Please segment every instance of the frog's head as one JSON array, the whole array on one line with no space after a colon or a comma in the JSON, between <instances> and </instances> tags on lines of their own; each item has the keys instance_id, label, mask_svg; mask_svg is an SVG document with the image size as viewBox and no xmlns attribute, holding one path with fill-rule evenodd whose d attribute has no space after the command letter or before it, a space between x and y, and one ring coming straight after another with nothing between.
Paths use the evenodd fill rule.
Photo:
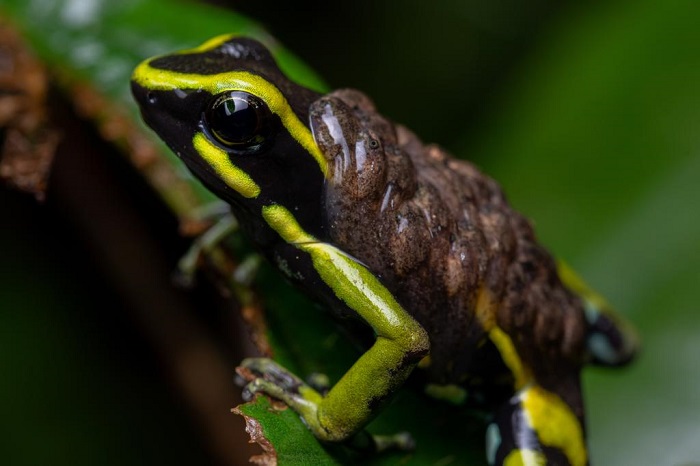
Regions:
<instances>
[{"instance_id":1,"label":"frog's head","mask_svg":"<svg viewBox=\"0 0 700 466\"><path fill-rule=\"evenodd\" d=\"M282 73L267 49L255 40L228 35L213 39L197 48L146 60L135 69L132 78L132 90L146 122L186 164L194 174L218 196L248 213L260 212L259 207L272 204L283 204L291 211L307 210L305 203L318 203L327 171L327 163L315 142L308 125L309 106L320 95L293 82Z\"/></svg>"}]
</instances>

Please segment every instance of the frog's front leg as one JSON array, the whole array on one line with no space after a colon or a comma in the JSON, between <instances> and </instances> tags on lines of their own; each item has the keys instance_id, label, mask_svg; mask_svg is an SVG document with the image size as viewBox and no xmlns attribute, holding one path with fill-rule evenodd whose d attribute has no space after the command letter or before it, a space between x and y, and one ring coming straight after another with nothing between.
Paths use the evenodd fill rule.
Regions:
<instances>
[{"instance_id":1,"label":"frog's front leg","mask_svg":"<svg viewBox=\"0 0 700 466\"><path fill-rule=\"evenodd\" d=\"M487 429L486 444L489 464L495 466L557 466L561 465L576 466L584 466L588 464L583 429L581 422L566 403L558 396L535 384L531 384L518 392L503 406Z\"/></svg>"},{"instance_id":2,"label":"frog's front leg","mask_svg":"<svg viewBox=\"0 0 700 466\"><path fill-rule=\"evenodd\" d=\"M397 302L392 295L367 268L334 246L317 241L301 230L290 212L283 207L277 205L266 207L263 212L264 218L287 242L308 255L315 271L321 280L331 288L338 300L356 312L376 333L376 341L372 346L326 394L322 395L305 384L300 386L280 380L276 375L254 381L247 387L250 392L260 391L289 403L291 408L299 413L317 438L326 441L345 441L360 431L376 414L378 410L405 381L415 366L429 352L429 340L426 332Z\"/></svg>"},{"instance_id":3,"label":"frog's front leg","mask_svg":"<svg viewBox=\"0 0 700 466\"><path fill-rule=\"evenodd\" d=\"M244 388L243 396L244 400L250 400L255 393L262 392L282 401L305 419L312 419L316 418L317 402L323 396L295 375L268 358L247 358L241 362L237 372L243 379L251 381Z\"/></svg>"},{"instance_id":4,"label":"frog's front leg","mask_svg":"<svg viewBox=\"0 0 700 466\"><path fill-rule=\"evenodd\" d=\"M265 393L284 402L305 419L314 419L318 404L309 401L313 399L320 400L324 395L318 391L328 392L326 387L319 388L305 382L269 358L246 358L236 370L243 380L251 381L244 389L243 396L244 400L250 400L256 392ZM411 451L415 445L413 438L408 432L401 432L391 435L371 435L365 431L357 433L347 445L359 452L371 453L392 450Z\"/></svg>"},{"instance_id":5,"label":"frog's front leg","mask_svg":"<svg viewBox=\"0 0 700 466\"><path fill-rule=\"evenodd\" d=\"M202 214L216 218L215 223L203 233L195 239L187 252L181 258L178 264L178 272L177 281L185 286L191 286L194 281L194 277L202 256L218 246L223 240L223 239L237 231L239 226L237 220L230 210L227 205L223 204L226 208L226 211L221 211L222 203L218 202L212 205L212 211Z\"/></svg>"}]
</instances>

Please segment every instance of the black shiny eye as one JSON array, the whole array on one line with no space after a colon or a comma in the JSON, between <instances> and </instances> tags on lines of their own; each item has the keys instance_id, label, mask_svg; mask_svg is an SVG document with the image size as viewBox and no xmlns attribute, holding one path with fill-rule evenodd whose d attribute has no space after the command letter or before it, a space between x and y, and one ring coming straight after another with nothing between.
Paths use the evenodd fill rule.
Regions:
<instances>
[{"instance_id":1,"label":"black shiny eye","mask_svg":"<svg viewBox=\"0 0 700 466\"><path fill-rule=\"evenodd\" d=\"M258 97L249 93L241 91L230 91L214 96L204 112L204 121L206 129L217 142L224 146L241 152L248 153L257 151L266 141L271 136L274 120L272 113L267 105Z\"/></svg>"}]
</instances>

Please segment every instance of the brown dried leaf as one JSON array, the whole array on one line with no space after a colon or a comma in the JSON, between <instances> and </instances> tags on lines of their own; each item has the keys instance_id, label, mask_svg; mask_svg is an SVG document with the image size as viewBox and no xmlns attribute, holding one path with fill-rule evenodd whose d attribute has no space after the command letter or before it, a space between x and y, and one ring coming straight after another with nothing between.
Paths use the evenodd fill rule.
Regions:
<instances>
[{"instance_id":1,"label":"brown dried leaf","mask_svg":"<svg viewBox=\"0 0 700 466\"><path fill-rule=\"evenodd\" d=\"M251 339L260 353L266 357L273 357L274 353L267 336L268 329L262 304L259 299L253 299L253 302L242 307L241 312L243 318L250 330Z\"/></svg>"},{"instance_id":2,"label":"brown dried leaf","mask_svg":"<svg viewBox=\"0 0 700 466\"><path fill-rule=\"evenodd\" d=\"M246 423L246 431L250 436L249 443L256 443L261 446L263 453L259 455L255 455L250 458L250 462L262 466L277 466L277 453L269 440L265 436L260 422L253 417L245 415L240 409L240 406L232 409L233 413L243 416Z\"/></svg>"},{"instance_id":3,"label":"brown dried leaf","mask_svg":"<svg viewBox=\"0 0 700 466\"><path fill-rule=\"evenodd\" d=\"M48 124L46 108L46 99L48 84L46 71L38 60L30 53L18 34L9 24L0 19L0 131L4 131L4 136L0 142L0 177L7 185L33 194L41 201L44 197L48 178L56 147L60 138L58 132Z\"/></svg>"}]
</instances>

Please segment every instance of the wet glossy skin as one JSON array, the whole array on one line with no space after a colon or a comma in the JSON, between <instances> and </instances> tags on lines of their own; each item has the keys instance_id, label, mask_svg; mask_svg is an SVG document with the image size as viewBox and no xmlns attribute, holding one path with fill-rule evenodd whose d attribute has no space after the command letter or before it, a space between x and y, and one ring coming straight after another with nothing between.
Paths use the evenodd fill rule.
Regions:
<instances>
[{"instance_id":1,"label":"wet glossy skin","mask_svg":"<svg viewBox=\"0 0 700 466\"><path fill-rule=\"evenodd\" d=\"M517 353L535 373L540 369L539 361L546 356L555 367L578 366L585 358L585 319L581 300L560 283L553 258L536 242L530 223L509 206L499 186L470 164L452 158L437 146L425 146L410 131L383 118L364 95L356 91L341 90L312 103L310 120L316 141L329 162L329 178L325 191L326 223L331 241L369 266L431 335L431 364L427 369L438 383L460 383L484 376L476 368L486 355L474 349L488 339L488 327L495 325L510 336L518 334ZM551 372L548 368L536 377L541 381L548 379ZM553 386L559 382L546 380Z\"/></svg>"},{"instance_id":2,"label":"wet glossy skin","mask_svg":"<svg viewBox=\"0 0 700 466\"><path fill-rule=\"evenodd\" d=\"M634 341L622 322L568 269L560 268L537 242L529 222L509 206L497 184L468 163L454 159L436 146L424 145L413 133L381 116L367 97L357 91L341 90L322 97L295 84L281 73L263 46L245 38L218 37L196 49L143 62L135 71L132 85L146 121L213 192L226 201L263 253L306 292L336 314L356 316L371 328L377 340L329 393L323 395L268 360L250 359L242 364L257 377L246 391L263 392L283 400L298 412L321 441L346 441L359 433L420 362L436 393L465 389L478 391L495 413L487 432L487 456L491 464L587 464L579 370L588 361L615 366L628 361L634 352Z\"/></svg>"}]
</instances>

